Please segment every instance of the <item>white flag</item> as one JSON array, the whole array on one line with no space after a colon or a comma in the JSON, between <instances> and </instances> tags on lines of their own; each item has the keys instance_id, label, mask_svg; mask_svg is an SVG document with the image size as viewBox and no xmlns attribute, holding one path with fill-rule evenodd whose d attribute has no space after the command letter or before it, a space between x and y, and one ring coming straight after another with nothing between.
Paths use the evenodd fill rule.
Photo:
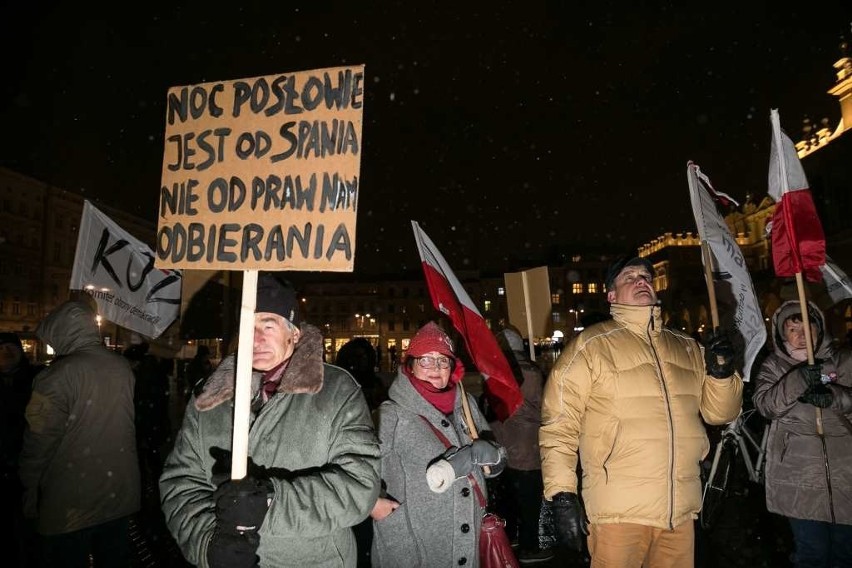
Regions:
<instances>
[{"instance_id":1,"label":"white flag","mask_svg":"<svg viewBox=\"0 0 852 568\"><path fill-rule=\"evenodd\" d=\"M826 262L820 268L826 286L826 290L834 305L846 299L852 298L852 282L847 274L826 254Z\"/></svg>"},{"instance_id":2,"label":"white flag","mask_svg":"<svg viewBox=\"0 0 852 568\"><path fill-rule=\"evenodd\" d=\"M90 294L97 303L100 315L111 322L151 338L156 338L178 317L180 307L181 271L154 269L155 254L149 247L128 233L89 202L85 200L70 285L71 290L82 290Z\"/></svg>"},{"instance_id":3,"label":"white flag","mask_svg":"<svg viewBox=\"0 0 852 568\"><path fill-rule=\"evenodd\" d=\"M731 338L738 354L737 362L744 380L748 381L751 367L766 339L766 328L749 273L741 251L723 219L718 212L713 196L725 196L714 190L708 177L702 173L696 164L689 162L687 172L691 201L700 239L708 244L719 268L715 276L717 297L732 304L732 318L727 318L735 328L737 333ZM742 361L738 356L743 353Z\"/></svg>"}]
</instances>

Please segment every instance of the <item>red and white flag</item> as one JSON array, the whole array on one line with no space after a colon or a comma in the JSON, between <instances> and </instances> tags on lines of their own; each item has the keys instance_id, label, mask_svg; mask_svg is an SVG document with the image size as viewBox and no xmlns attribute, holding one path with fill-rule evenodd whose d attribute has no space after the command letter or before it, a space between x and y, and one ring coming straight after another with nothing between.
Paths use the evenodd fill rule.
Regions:
<instances>
[{"instance_id":1,"label":"red and white flag","mask_svg":"<svg viewBox=\"0 0 852 568\"><path fill-rule=\"evenodd\" d=\"M485 385L486 395L499 420L506 420L522 405L523 398L511 369L496 340L476 307L433 242L422 230L416 221L411 221L425 276L434 307L447 316L464 339L467 349L479 371L485 376Z\"/></svg>"},{"instance_id":2,"label":"red and white flag","mask_svg":"<svg viewBox=\"0 0 852 568\"><path fill-rule=\"evenodd\" d=\"M818 283L821 279L820 267L826 263L825 236L813 200L805 174L792 141L781 130L778 109L771 109L772 137L768 180L769 194L777 203L771 226L771 239L775 272L777 277L787 277L802 273L810 281Z\"/></svg>"}]
</instances>

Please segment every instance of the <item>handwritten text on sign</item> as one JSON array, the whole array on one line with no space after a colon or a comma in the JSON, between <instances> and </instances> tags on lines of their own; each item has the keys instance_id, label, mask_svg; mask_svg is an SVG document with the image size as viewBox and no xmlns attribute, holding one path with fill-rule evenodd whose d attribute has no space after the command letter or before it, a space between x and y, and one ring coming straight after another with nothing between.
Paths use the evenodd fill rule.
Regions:
<instances>
[{"instance_id":1,"label":"handwritten text on sign","mask_svg":"<svg viewBox=\"0 0 852 568\"><path fill-rule=\"evenodd\" d=\"M246 270L250 269L352 271L354 262L355 231L358 197L364 91L364 67L360 66L325 69L174 88L168 92L165 143L157 240L157 267Z\"/></svg>"}]
</instances>

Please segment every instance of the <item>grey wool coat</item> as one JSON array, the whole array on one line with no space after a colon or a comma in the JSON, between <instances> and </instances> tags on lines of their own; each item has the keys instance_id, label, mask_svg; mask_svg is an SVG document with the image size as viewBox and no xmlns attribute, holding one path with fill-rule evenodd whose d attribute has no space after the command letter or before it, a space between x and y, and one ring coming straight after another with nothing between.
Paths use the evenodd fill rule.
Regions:
<instances>
[{"instance_id":1,"label":"grey wool coat","mask_svg":"<svg viewBox=\"0 0 852 568\"><path fill-rule=\"evenodd\" d=\"M255 464L271 469L274 493L259 534L260 567L354 567L356 563L356 544L351 528L367 517L376 501L380 489L379 448L367 405L358 385L346 371L322 362L322 337L317 329L307 324L277 388L277 393L252 416L247 451ZM190 401L173 449L166 461L160 483L162 506L168 527L188 561L202 567L207 567L207 547L215 529L213 464L210 448L231 449L235 371L233 357L226 358L204 385L202 392ZM252 399L260 396L261 373L252 374Z\"/></svg>"},{"instance_id":2,"label":"grey wool coat","mask_svg":"<svg viewBox=\"0 0 852 568\"><path fill-rule=\"evenodd\" d=\"M37 334L54 348L58 356L53 363L35 378L31 398L26 410L27 424L19 466L19 476L25 488L25 516L38 518L38 532L45 535L66 534L130 515L140 508L140 478L136 450L133 398L135 379L128 361L123 357L106 349L101 343L94 315L86 306L76 302L66 302L46 317L37 327Z\"/></svg>"},{"instance_id":3,"label":"grey wool coat","mask_svg":"<svg viewBox=\"0 0 852 568\"><path fill-rule=\"evenodd\" d=\"M808 387L796 368L804 364L795 360L785 351L782 341L781 328L785 319L791 314L800 312L799 302L786 302L775 313L772 319L774 349L764 362L758 375L754 396L755 406L763 416L771 420L766 461L766 498L768 511L792 518L831 522L843 524L852 524L852 434L842 422L852 419L852 355L848 350L836 350L825 332L821 331L814 358L822 360L823 374L834 374L836 381L829 387L835 395L833 404L822 411L825 444L816 431L816 407L796 400ZM825 329L822 316L815 307L810 311L820 330Z\"/></svg>"},{"instance_id":4,"label":"grey wool coat","mask_svg":"<svg viewBox=\"0 0 852 568\"><path fill-rule=\"evenodd\" d=\"M426 467L445 452L446 448L423 418L446 436L453 446L471 444L471 438L464 423L460 394L456 395L455 409L451 416L445 416L421 396L401 370L389 389L389 399L379 407L379 432L382 456L382 475L388 497L400 502L400 506L383 520L374 522L374 537L372 549L372 562L374 567L398 568L413 567L427 568L457 566L463 564L469 567L478 567L478 538L483 512L469 479L465 477L457 479L445 493L434 493L429 489L426 479ZM468 395L475 424L480 433L489 429L472 396ZM487 501L487 491L481 469L477 467L474 475Z\"/></svg>"}]
</instances>

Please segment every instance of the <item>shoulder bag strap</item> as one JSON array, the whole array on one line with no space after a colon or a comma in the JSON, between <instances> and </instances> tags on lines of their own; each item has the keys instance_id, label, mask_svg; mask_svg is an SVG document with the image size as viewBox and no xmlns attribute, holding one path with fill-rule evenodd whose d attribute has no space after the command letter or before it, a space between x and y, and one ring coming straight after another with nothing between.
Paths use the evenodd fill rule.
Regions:
<instances>
[{"instance_id":1,"label":"shoulder bag strap","mask_svg":"<svg viewBox=\"0 0 852 568\"><path fill-rule=\"evenodd\" d=\"M452 445L448 438L439 430L424 416L420 415L420 417L430 428L438 439L449 449ZM476 494L481 507L486 507L487 502L476 480L471 473L467 475L472 485Z\"/></svg>"}]
</instances>

